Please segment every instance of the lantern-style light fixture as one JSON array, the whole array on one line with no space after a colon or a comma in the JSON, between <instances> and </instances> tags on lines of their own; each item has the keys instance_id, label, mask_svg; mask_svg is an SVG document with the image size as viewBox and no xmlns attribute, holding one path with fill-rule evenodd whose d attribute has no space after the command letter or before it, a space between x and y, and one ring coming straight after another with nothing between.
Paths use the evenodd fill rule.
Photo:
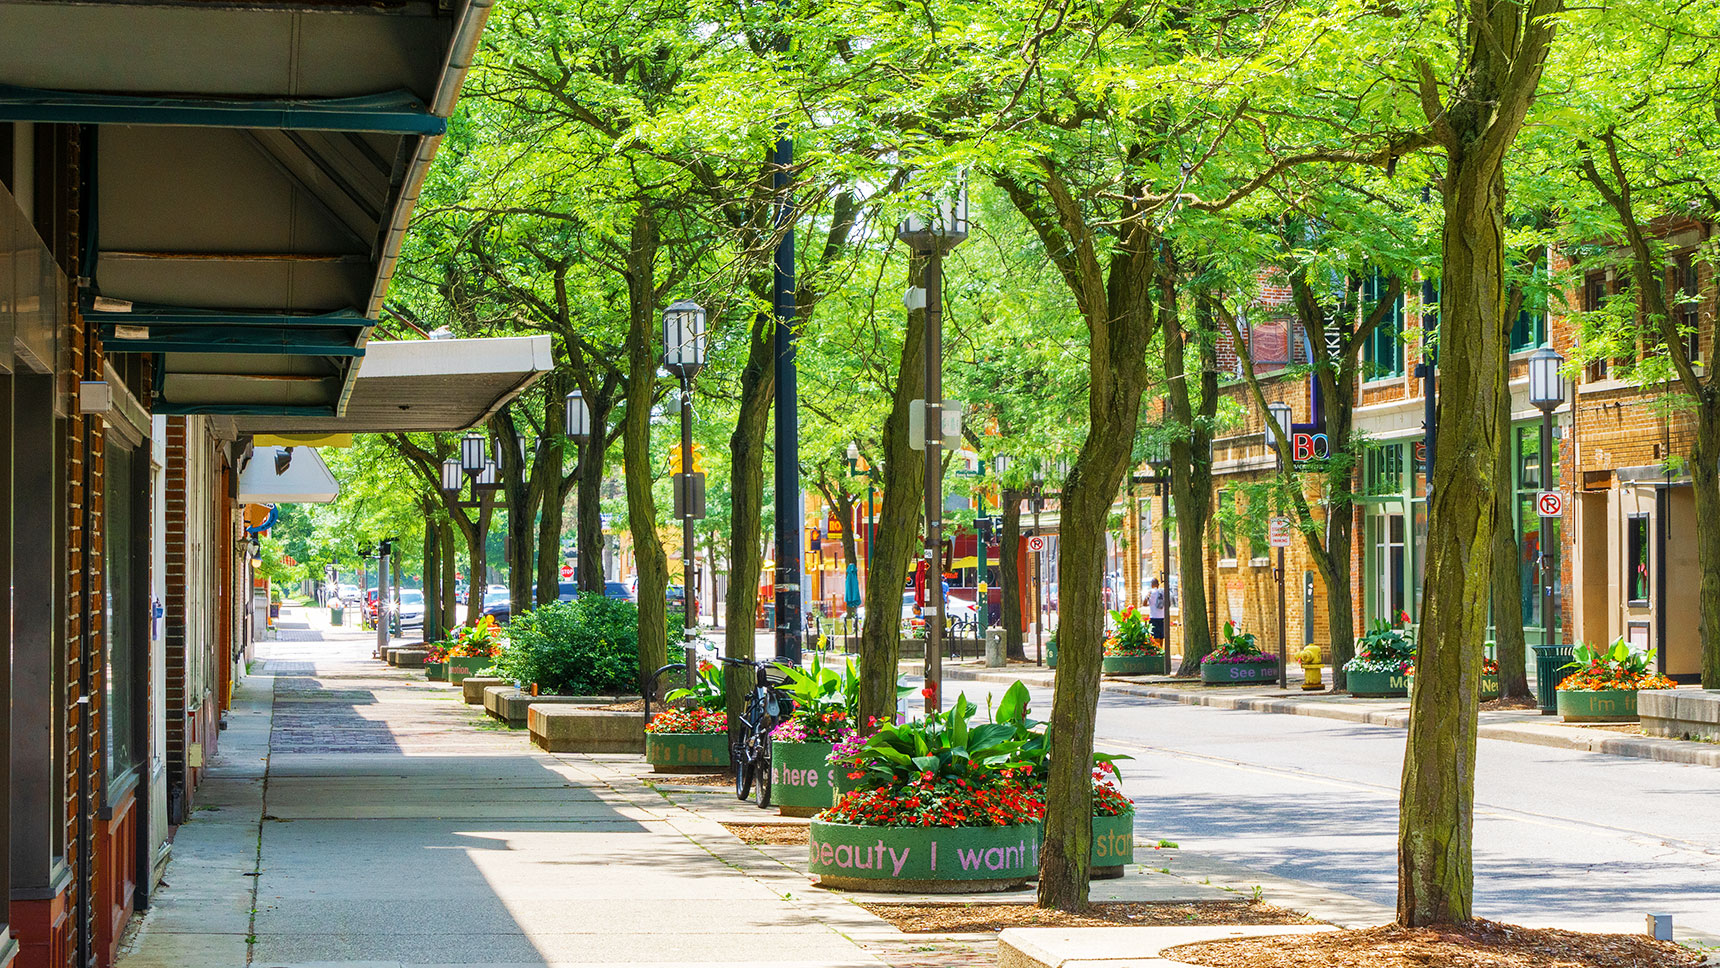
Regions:
<instances>
[{"instance_id":1,"label":"lantern-style light fixture","mask_svg":"<svg viewBox=\"0 0 1720 968\"><path fill-rule=\"evenodd\" d=\"M496 490L500 487L497 463L493 460L487 460L482 470L476 475L474 483L475 487L480 490Z\"/></svg>"},{"instance_id":2,"label":"lantern-style light fixture","mask_svg":"<svg viewBox=\"0 0 1720 968\"><path fill-rule=\"evenodd\" d=\"M1292 408L1288 403L1276 402L1268 405L1268 409L1271 422L1275 425L1281 438L1288 444L1292 423ZM1268 440L1268 450L1276 448L1273 441Z\"/></svg>"},{"instance_id":3,"label":"lantern-style light fixture","mask_svg":"<svg viewBox=\"0 0 1720 968\"><path fill-rule=\"evenodd\" d=\"M689 300L677 300L663 312L664 366L671 374L690 380L705 363L707 342L706 323L706 311L696 303Z\"/></svg>"},{"instance_id":4,"label":"lantern-style light fixture","mask_svg":"<svg viewBox=\"0 0 1720 968\"><path fill-rule=\"evenodd\" d=\"M535 441L522 434L517 438L520 458L522 464L528 463L532 453L536 450Z\"/></svg>"},{"instance_id":5,"label":"lantern-style light fixture","mask_svg":"<svg viewBox=\"0 0 1720 968\"><path fill-rule=\"evenodd\" d=\"M487 459L486 439L483 434L474 432L464 436L461 441L461 466L465 473L475 475L483 472Z\"/></svg>"},{"instance_id":6,"label":"lantern-style light fixture","mask_svg":"<svg viewBox=\"0 0 1720 968\"><path fill-rule=\"evenodd\" d=\"M925 198L917 209L902 220L897 231L898 237L918 251L949 250L967 238L969 231L969 214L966 182L964 177L953 189L931 195Z\"/></svg>"},{"instance_id":7,"label":"lantern-style light fixture","mask_svg":"<svg viewBox=\"0 0 1720 968\"><path fill-rule=\"evenodd\" d=\"M565 399L564 428L565 434L577 444L583 444L590 441L591 435L590 411L581 391L576 389L567 394Z\"/></svg>"},{"instance_id":8,"label":"lantern-style light fixture","mask_svg":"<svg viewBox=\"0 0 1720 968\"><path fill-rule=\"evenodd\" d=\"M460 459L448 458L441 464L441 487L445 492L457 493L461 486L463 478L463 469Z\"/></svg>"},{"instance_id":9,"label":"lantern-style light fixture","mask_svg":"<svg viewBox=\"0 0 1720 968\"><path fill-rule=\"evenodd\" d=\"M1527 360L1529 379L1529 401L1545 413L1549 413L1563 404L1566 396L1565 380L1561 372L1565 359L1550 347L1543 347L1534 351Z\"/></svg>"}]
</instances>

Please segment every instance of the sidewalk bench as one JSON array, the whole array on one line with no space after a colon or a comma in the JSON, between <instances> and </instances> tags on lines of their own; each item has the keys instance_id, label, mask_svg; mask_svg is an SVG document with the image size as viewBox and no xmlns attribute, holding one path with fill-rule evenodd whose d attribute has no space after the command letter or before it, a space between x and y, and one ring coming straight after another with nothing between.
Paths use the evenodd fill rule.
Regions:
<instances>
[{"instance_id":1,"label":"sidewalk bench","mask_svg":"<svg viewBox=\"0 0 1720 968\"><path fill-rule=\"evenodd\" d=\"M533 745L550 752L611 753L643 753L645 716L642 711L613 711L582 708L578 705L536 702L529 705L527 711L527 725Z\"/></svg>"},{"instance_id":2,"label":"sidewalk bench","mask_svg":"<svg viewBox=\"0 0 1720 968\"><path fill-rule=\"evenodd\" d=\"M1672 690L1643 690L1637 696L1639 717L1644 735L1695 740L1720 740L1720 691L1706 690L1676 689Z\"/></svg>"},{"instance_id":3,"label":"sidewalk bench","mask_svg":"<svg viewBox=\"0 0 1720 968\"><path fill-rule=\"evenodd\" d=\"M592 696L534 695L527 691L510 688L500 688L492 686L484 689L484 706L490 716L513 727L522 727L526 725L528 707L534 703L581 705L592 706L608 704L615 701L607 697Z\"/></svg>"},{"instance_id":4,"label":"sidewalk bench","mask_svg":"<svg viewBox=\"0 0 1720 968\"><path fill-rule=\"evenodd\" d=\"M419 649L396 649L391 651L390 658L391 663L401 668L420 668L424 667L428 654L427 650Z\"/></svg>"}]
</instances>

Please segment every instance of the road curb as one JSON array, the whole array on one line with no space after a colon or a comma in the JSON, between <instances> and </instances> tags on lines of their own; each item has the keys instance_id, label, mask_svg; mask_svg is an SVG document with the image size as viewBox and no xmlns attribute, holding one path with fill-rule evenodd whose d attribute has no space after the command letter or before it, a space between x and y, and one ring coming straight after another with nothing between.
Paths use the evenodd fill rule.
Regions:
<instances>
[{"instance_id":1,"label":"road curb","mask_svg":"<svg viewBox=\"0 0 1720 968\"><path fill-rule=\"evenodd\" d=\"M1653 737L1609 734L1553 725L1481 722L1477 737L1561 749L1613 754L1681 764L1720 767L1720 745ZM1309 716L1346 722L1406 729L1409 721L1408 712L1398 709L1375 709L1343 704L1341 700L1307 700L1201 692L1123 682L1104 682L1102 692L1143 697L1226 710ZM1009 683L1022 677L1005 671L975 671L945 668L946 679Z\"/></svg>"}]
</instances>

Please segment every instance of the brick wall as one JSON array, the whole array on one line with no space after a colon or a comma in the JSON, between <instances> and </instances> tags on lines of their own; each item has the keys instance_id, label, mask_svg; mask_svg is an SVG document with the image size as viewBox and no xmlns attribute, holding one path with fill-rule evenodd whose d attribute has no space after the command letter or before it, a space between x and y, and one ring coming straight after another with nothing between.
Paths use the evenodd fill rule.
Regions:
<instances>
[{"instance_id":1,"label":"brick wall","mask_svg":"<svg viewBox=\"0 0 1720 968\"><path fill-rule=\"evenodd\" d=\"M166 656L166 717L167 778L170 822L176 824L184 820L187 768L186 755L188 698L186 691L187 605L187 568L188 418L176 416L166 418L165 515L165 578L164 633Z\"/></svg>"}]
</instances>

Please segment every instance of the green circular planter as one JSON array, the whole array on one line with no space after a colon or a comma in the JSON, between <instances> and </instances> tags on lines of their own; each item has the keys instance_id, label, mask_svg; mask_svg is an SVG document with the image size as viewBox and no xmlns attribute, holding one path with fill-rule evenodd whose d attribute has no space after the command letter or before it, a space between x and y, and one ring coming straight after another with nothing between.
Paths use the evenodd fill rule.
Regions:
<instances>
[{"instance_id":1,"label":"green circular planter","mask_svg":"<svg viewBox=\"0 0 1720 968\"><path fill-rule=\"evenodd\" d=\"M454 683L460 683L467 677L475 674L484 669L491 667L496 660L492 657L467 657L461 656L449 658L446 664L446 673L447 681Z\"/></svg>"},{"instance_id":2,"label":"green circular planter","mask_svg":"<svg viewBox=\"0 0 1720 968\"><path fill-rule=\"evenodd\" d=\"M645 737L646 760L657 772L680 771L714 771L729 766L728 733L647 733Z\"/></svg>"},{"instance_id":3,"label":"green circular planter","mask_svg":"<svg viewBox=\"0 0 1720 968\"><path fill-rule=\"evenodd\" d=\"M1636 690L1570 690L1560 689L1556 691L1557 711L1563 721L1585 723L1630 722L1639 721Z\"/></svg>"},{"instance_id":4,"label":"green circular planter","mask_svg":"<svg viewBox=\"0 0 1720 968\"><path fill-rule=\"evenodd\" d=\"M1498 698L1501 692L1500 682L1497 674L1483 674L1480 678L1480 701L1486 701Z\"/></svg>"},{"instance_id":5,"label":"green circular planter","mask_svg":"<svg viewBox=\"0 0 1720 968\"><path fill-rule=\"evenodd\" d=\"M809 826L809 869L824 887L899 893L959 893L1010 889L1037 876L1041 831L1038 824L997 827L878 827L833 823L814 819Z\"/></svg>"},{"instance_id":6,"label":"green circular planter","mask_svg":"<svg viewBox=\"0 0 1720 968\"><path fill-rule=\"evenodd\" d=\"M1118 816L1094 816L1092 822L1092 849L1090 861L1090 878L1095 879L1119 878L1124 876L1126 865L1134 862L1134 841L1133 832L1135 815L1132 811Z\"/></svg>"},{"instance_id":7,"label":"green circular planter","mask_svg":"<svg viewBox=\"0 0 1720 968\"><path fill-rule=\"evenodd\" d=\"M1044 651L1044 656L1046 668L1055 670L1057 666L1058 648L1057 643L1054 641L1045 644Z\"/></svg>"},{"instance_id":8,"label":"green circular planter","mask_svg":"<svg viewBox=\"0 0 1720 968\"><path fill-rule=\"evenodd\" d=\"M1167 655L1161 654L1153 656L1104 656L1102 670L1104 675L1166 675L1168 670Z\"/></svg>"},{"instance_id":9,"label":"green circular planter","mask_svg":"<svg viewBox=\"0 0 1720 968\"><path fill-rule=\"evenodd\" d=\"M1201 666L1202 683L1210 685L1235 684L1254 684L1275 682L1278 676L1278 663L1276 657L1266 656L1263 661L1235 662L1203 662Z\"/></svg>"},{"instance_id":10,"label":"green circular planter","mask_svg":"<svg viewBox=\"0 0 1720 968\"><path fill-rule=\"evenodd\" d=\"M447 662L427 662L425 665L426 675L429 680L434 681L445 681L447 674Z\"/></svg>"},{"instance_id":11,"label":"green circular planter","mask_svg":"<svg viewBox=\"0 0 1720 968\"><path fill-rule=\"evenodd\" d=\"M835 798L835 768L826 761L832 749L831 743L773 741L771 759L772 801L783 815L805 815L831 807Z\"/></svg>"},{"instance_id":12,"label":"green circular planter","mask_svg":"<svg viewBox=\"0 0 1720 968\"><path fill-rule=\"evenodd\" d=\"M1346 675L1346 682L1349 693L1353 696L1362 697L1401 697L1409 695L1410 677L1401 672L1393 673L1366 671L1348 671Z\"/></svg>"}]
</instances>

